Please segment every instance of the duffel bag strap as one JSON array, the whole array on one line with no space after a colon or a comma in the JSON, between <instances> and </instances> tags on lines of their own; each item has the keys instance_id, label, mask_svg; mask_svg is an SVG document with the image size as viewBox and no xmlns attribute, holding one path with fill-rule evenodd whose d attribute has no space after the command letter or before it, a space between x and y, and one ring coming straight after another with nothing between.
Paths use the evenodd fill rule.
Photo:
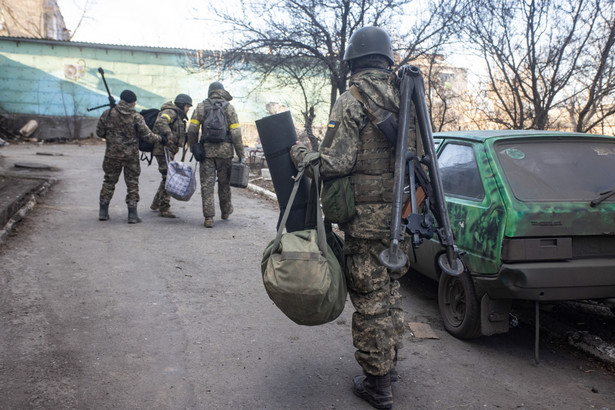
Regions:
<instances>
[{"instance_id":1,"label":"duffel bag strap","mask_svg":"<svg viewBox=\"0 0 615 410\"><path fill-rule=\"evenodd\" d=\"M315 163L302 164L295 178L295 182L291 193L284 213L278 228L277 234L272 247L272 252L277 252L283 234L284 228L291 210L302 177L303 177L305 166L311 166L313 171L314 181L318 188L320 181L319 168L319 161L314 161ZM316 207L317 211L316 220L318 241L319 249L325 254L327 249L326 235L321 207L319 206L320 202L320 193L317 187L316 192Z\"/></svg>"}]
</instances>

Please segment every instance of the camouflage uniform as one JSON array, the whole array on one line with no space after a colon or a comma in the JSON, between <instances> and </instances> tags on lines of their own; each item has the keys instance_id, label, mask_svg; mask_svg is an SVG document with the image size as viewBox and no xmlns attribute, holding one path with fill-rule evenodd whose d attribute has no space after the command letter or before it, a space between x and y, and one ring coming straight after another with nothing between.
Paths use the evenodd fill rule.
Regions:
<instances>
[{"instance_id":1,"label":"camouflage uniform","mask_svg":"<svg viewBox=\"0 0 615 410\"><path fill-rule=\"evenodd\" d=\"M99 200L101 205L108 205L114 193L115 187L123 168L127 191L126 202L129 208L136 208L139 200L138 186L140 171L139 151L138 144L139 137L151 143L159 142L161 137L153 133L147 126L142 116L129 104L121 100L111 111L107 118L108 109L104 112L97 123L96 132L97 136L106 140L106 150L103 162L104 178Z\"/></svg>"},{"instance_id":2,"label":"camouflage uniform","mask_svg":"<svg viewBox=\"0 0 615 410\"><path fill-rule=\"evenodd\" d=\"M204 143L205 159L201 162L199 172L201 187L203 217L212 219L215 215L214 188L217 175L218 183L218 194L221 213L223 218L227 217L233 210L231 199L230 178L233 156L235 152L239 158L243 160L245 156L242 139L241 130L235 109L230 103L225 106L225 113L229 129L227 135L230 141L218 143ZM188 138L188 145L191 146L198 141L197 139L211 104L207 99L198 104L192 115L187 134ZM232 97L227 90L214 90L209 93L209 99L215 99L231 101Z\"/></svg>"},{"instance_id":3,"label":"camouflage uniform","mask_svg":"<svg viewBox=\"0 0 615 410\"><path fill-rule=\"evenodd\" d=\"M187 119L186 112L172 101L168 101L162 105L161 110L157 117L155 124L153 128L153 132L166 137L168 141L166 145L167 151L169 156L169 160L173 160L175 155L178 151L180 146L184 143L186 136L185 124L184 119ZM164 151L165 146L159 143L155 145L152 153L158 164L158 169L162 178L157 192L152 203L152 209L157 209L162 213L170 209L170 195L165 191L166 178L168 169Z\"/></svg>"},{"instance_id":4,"label":"camouflage uniform","mask_svg":"<svg viewBox=\"0 0 615 410\"><path fill-rule=\"evenodd\" d=\"M408 265L398 272L392 272L379 262L378 255L384 249L389 247L390 230L388 226L392 210L392 188L394 179L395 159L394 149L371 122L362 105L350 92L346 91L338 99L333 108L324 141L320 149L320 168L323 179L327 179L349 175L355 201L356 215L350 222L339 225L345 234L346 273L348 290L355 310L352 325L353 343L356 348L355 357L365 372L379 377L391 372L404 332L403 314L398 279L407 271ZM373 113L392 112L396 118L399 110L399 85L396 76L386 69L365 69L351 76L349 86L355 86ZM308 149L296 144L291 151L293 163L300 163ZM409 137L409 148L417 150L415 122L411 121ZM410 239L400 243L402 251L407 251Z\"/></svg>"}]
</instances>

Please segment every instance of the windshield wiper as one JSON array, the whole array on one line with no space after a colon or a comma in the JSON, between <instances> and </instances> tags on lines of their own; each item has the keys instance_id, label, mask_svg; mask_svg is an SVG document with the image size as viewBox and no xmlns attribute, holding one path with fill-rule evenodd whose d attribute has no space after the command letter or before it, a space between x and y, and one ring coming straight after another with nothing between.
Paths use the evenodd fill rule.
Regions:
<instances>
[{"instance_id":1,"label":"windshield wiper","mask_svg":"<svg viewBox=\"0 0 615 410\"><path fill-rule=\"evenodd\" d=\"M615 194L615 188L603 192L599 194L601 195L591 201L590 204L591 207L594 207Z\"/></svg>"}]
</instances>

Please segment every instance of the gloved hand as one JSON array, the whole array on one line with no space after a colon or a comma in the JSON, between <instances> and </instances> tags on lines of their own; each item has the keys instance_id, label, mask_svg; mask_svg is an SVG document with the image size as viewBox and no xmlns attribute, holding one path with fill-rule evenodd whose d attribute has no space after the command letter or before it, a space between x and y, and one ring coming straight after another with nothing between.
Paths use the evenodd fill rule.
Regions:
<instances>
[{"instance_id":1,"label":"gloved hand","mask_svg":"<svg viewBox=\"0 0 615 410\"><path fill-rule=\"evenodd\" d=\"M166 146L168 141L167 137L165 135L161 135L161 139L160 143L164 146Z\"/></svg>"},{"instance_id":2,"label":"gloved hand","mask_svg":"<svg viewBox=\"0 0 615 410\"><path fill-rule=\"evenodd\" d=\"M311 164L315 164L319 163L320 159L320 152L309 152L304 155L303 163L304 165Z\"/></svg>"}]
</instances>

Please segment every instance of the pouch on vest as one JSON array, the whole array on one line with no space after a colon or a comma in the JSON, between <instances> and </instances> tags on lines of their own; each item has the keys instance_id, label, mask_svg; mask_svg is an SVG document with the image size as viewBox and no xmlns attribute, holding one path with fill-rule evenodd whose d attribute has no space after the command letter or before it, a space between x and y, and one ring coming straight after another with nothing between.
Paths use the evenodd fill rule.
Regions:
<instances>
[{"instance_id":1,"label":"pouch on vest","mask_svg":"<svg viewBox=\"0 0 615 410\"><path fill-rule=\"evenodd\" d=\"M326 222L337 223L345 223L353 219L356 214L354 196L352 190L349 176L331 179L323 182L321 197L322 207Z\"/></svg>"}]
</instances>

